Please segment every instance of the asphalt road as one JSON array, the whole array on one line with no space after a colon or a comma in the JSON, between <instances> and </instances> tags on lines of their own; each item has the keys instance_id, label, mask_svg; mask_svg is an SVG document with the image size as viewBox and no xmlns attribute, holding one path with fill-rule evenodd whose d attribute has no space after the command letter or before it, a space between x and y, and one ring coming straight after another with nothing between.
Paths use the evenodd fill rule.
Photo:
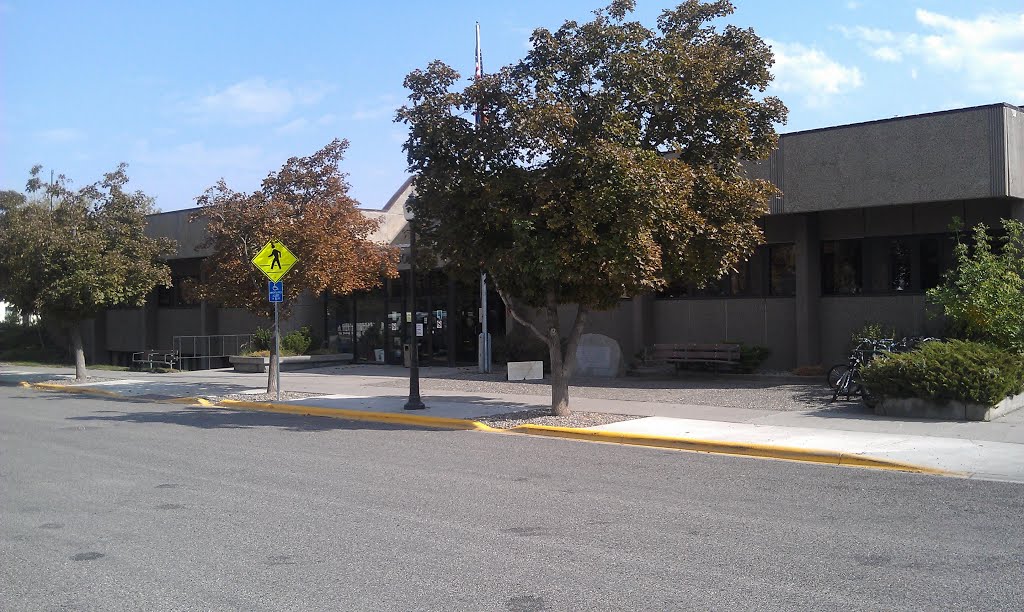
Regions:
<instances>
[{"instance_id":1,"label":"asphalt road","mask_svg":"<svg viewBox=\"0 0 1024 612\"><path fill-rule=\"evenodd\" d=\"M89 398L0 386L0 608L7 610L506 610L1017 609L1024 598L1024 485L948 478L487 433L436 431L332 420Z\"/></svg>"}]
</instances>

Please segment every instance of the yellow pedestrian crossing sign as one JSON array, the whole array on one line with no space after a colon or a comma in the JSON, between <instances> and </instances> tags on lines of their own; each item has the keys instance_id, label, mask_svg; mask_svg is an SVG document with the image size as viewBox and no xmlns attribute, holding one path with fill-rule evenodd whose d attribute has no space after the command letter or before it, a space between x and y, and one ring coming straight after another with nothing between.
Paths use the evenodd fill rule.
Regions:
<instances>
[{"instance_id":1,"label":"yellow pedestrian crossing sign","mask_svg":"<svg viewBox=\"0 0 1024 612\"><path fill-rule=\"evenodd\" d=\"M271 240L250 261L272 281L277 282L293 267L298 259L279 241Z\"/></svg>"}]
</instances>

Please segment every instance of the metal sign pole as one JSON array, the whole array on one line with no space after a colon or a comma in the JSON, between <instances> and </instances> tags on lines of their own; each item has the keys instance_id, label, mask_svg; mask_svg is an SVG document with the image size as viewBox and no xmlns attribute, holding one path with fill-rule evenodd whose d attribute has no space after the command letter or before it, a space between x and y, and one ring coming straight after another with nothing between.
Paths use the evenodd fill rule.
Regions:
<instances>
[{"instance_id":1,"label":"metal sign pole","mask_svg":"<svg viewBox=\"0 0 1024 612\"><path fill-rule=\"evenodd\" d=\"M278 302L274 302L275 351L275 357L276 389L276 400L280 401L281 386L280 377L280 339L279 316L279 309Z\"/></svg>"},{"instance_id":2,"label":"metal sign pole","mask_svg":"<svg viewBox=\"0 0 1024 612\"><path fill-rule=\"evenodd\" d=\"M479 351L479 369L481 373L489 373L491 370L491 357L488 328L487 277L486 272L481 272L480 279L481 307L480 317L481 327L481 331Z\"/></svg>"}]
</instances>

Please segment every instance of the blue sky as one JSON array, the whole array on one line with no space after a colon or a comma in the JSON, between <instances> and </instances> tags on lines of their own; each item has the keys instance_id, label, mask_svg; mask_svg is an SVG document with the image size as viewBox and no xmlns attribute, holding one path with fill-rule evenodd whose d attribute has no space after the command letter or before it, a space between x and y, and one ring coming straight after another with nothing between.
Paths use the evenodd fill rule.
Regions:
<instances>
[{"instance_id":1,"label":"blue sky","mask_svg":"<svg viewBox=\"0 0 1024 612\"><path fill-rule=\"evenodd\" d=\"M122 161L128 163L131 186L154 197L159 210L193 207L195 198L221 177L235 190L251 190L290 156L311 154L337 136L352 143L342 169L349 174L352 195L367 208L380 208L406 177L402 125L391 122L404 97L403 76L437 58L472 76L475 20L481 23L485 70L522 58L533 27L557 28L565 19L585 20L608 0L562 0L387 2L292 1L194 2L0 0L0 188L22 189L33 163L65 174L79 186L90 183ZM1018 0L859 0L736 0L736 12L727 21L753 29L772 44L777 56L773 92L791 109L785 132L997 102L1024 103L1024 5ZM668 0L638 0L634 18L651 25Z\"/></svg>"}]
</instances>

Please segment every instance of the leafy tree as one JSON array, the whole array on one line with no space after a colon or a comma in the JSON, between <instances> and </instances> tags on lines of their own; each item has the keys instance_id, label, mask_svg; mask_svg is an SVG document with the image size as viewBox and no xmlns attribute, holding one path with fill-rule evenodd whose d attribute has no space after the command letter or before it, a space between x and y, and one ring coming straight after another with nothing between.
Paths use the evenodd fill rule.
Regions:
<instances>
[{"instance_id":1,"label":"leafy tree","mask_svg":"<svg viewBox=\"0 0 1024 612\"><path fill-rule=\"evenodd\" d=\"M954 250L956 265L946 274L943 284L928 291L928 299L942 308L954 334L967 339L983 341L1024 354L1024 222L1006 218L1002 224L1006 235L994 245L985 225L980 223L972 229L972 241L963 240L957 230L957 244Z\"/></svg>"},{"instance_id":2,"label":"leafy tree","mask_svg":"<svg viewBox=\"0 0 1024 612\"><path fill-rule=\"evenodd\" d=\"M25 195L13 190L5 190L0 193L0 240L4 246L4 254L0 261L0 299L9 303L8 314L27 320L32 311L34 299L37 292L36 281L32 266L26 260L37 255L41 240L33 236L32 228L43 227L48 223L34 218L44 211L36 206L26 206L28 201Z\"/></svg>"},{"instance_id":3,"label":"leafy tree","mask_svg":"<svg viewBox=\"0 0 1024 612\"><path fill-rule=\"evenodd\" d=\"M283 242L299 261L284 279L284 302L280 304L281 316L287 317L296 298L303 292L343 294L379 286L383 277L397 275L398 251L392 247L371 241L370 236L378 227L380 221L364 216L348 193L349 187L339 166L349 143L343 140L335 140L311 156L290 158L279 171L268 174L259 190L249 193L232 191L222 180L196 200L201 208L191 219L207 221L207 238L201 246L213 250L203 263L204 281L190 288L195 297L209 300L227 307L242 308L264 317L273 317L273 305L267 301L267 278L251 264L251 260L267 242L273 239ZM268 378L268 393L276 391L276 371L272 365Z\"/></svg>"},{"instance_id":4,"label":"leafy tree","mask_svg":"<svg viewBox=\"0 0 1024 612\"><path fill-rule=\"evenodd\" d=\"M437 60L405 77L410 101L396 117L410 127L405 147L417 191L411 200L421 241L456 271L487 270L514 319L547 344L551 360L553 414L568 414L568 381L574 368L576 347L590 310L613 308L621 298L656 291L677 278L703 285L738 267L763 238L756 222L776 191L768 182L746 179L740 161L765 158L778 142L773 124L785 121L786 109L778 98L754 96L770 83L771 50L752 30L733 27L716 28L711 22L734 11L730 1L688 1L662 13L654 30L625 19L635 4L630 0L617 0L586 23L567 22L555 32L535 29L526 58L459 90L459 73ZM564 304L577 304L575 319L563 345L557 309ZM479 108L484 118L477 126L471 119ZM537 324L527 313L538 308Z\"/></svg>"},{"instance_id":5,"label":"leafy tree","mask_svg":"<svg viewBox=\"0 0 1024 612\"><path fill-rule=\"evenodd\" d=\"M62 324L70 335L78 380L86 376L80 323L114 306L142 306L153 287L170 282L169 268L160 260L175 250L173 241L148 237L144 232L146 215L153 211L152 200L141 191L129 192L124 189L129 180L123 163L115 171L105 174L102 180L74 192L63 175L53 183L43 183L39 177L41 166L33 167L27 188L30 194L44 194L47 200L35 199L6 206L6 197L0 229L0 243L4 244L5 254L0 270L0 297L25 313L37 313L47 320Z\"/></svg>"}]
</instances>

